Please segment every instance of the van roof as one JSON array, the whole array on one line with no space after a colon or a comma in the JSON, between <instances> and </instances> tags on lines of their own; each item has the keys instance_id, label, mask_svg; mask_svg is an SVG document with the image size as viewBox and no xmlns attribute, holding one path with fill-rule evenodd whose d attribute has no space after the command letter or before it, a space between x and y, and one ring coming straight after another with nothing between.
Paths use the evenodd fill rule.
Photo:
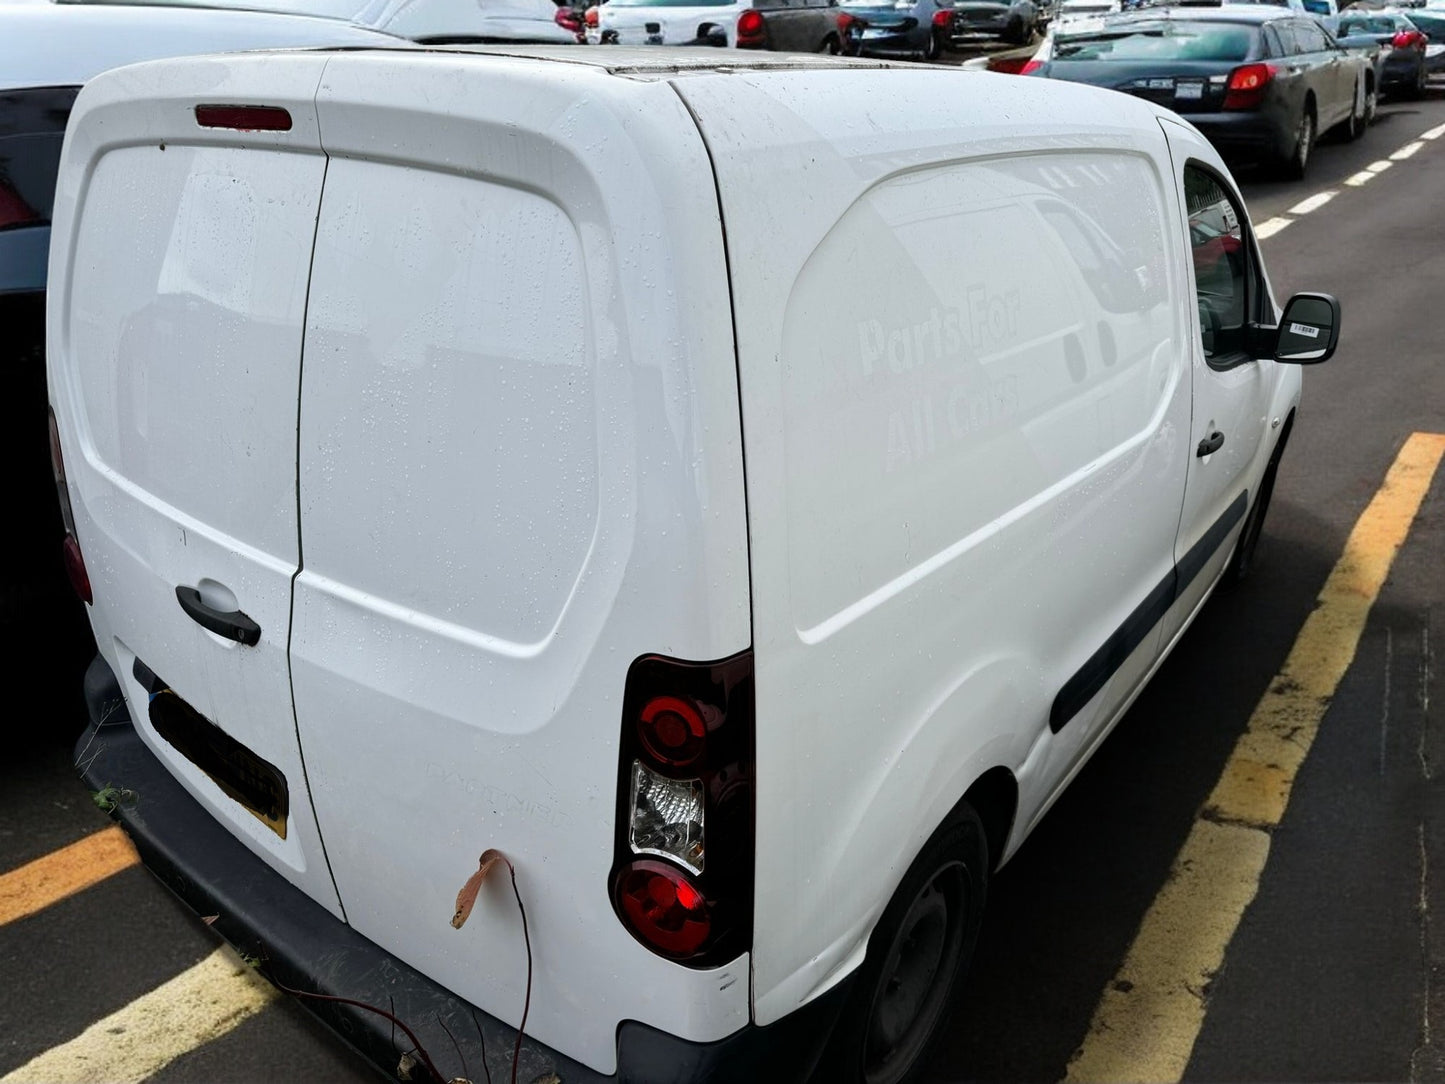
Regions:
<instances>
[{"instance_id":1,"label":"van roof","mask_svg":"<svg viewBox=\"0 0 1445 1084\"><path fill-rule=\"evenodd\" d=\"M521 59L532 59L588 66L619 75L663 77L683 73L727 73L733 71L761 71L839 69L920 68L918 64L811 54L798 54L702 47L541 46L459 44L422 46L427 51L497 56Z\"/></svg>"}]
</instances>

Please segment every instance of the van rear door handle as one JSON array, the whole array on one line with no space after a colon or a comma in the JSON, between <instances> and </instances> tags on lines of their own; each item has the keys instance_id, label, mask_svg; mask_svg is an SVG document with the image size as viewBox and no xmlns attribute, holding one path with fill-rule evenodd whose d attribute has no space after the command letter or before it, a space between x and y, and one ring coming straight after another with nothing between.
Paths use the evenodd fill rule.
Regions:
<instances>
[{"instance_id":1,"label":"van rear door handle","mask_svg":"<svg viewBox=\"0 0 1445 1084\"><path fill-rule=\"evenodd\" d=\"M187 615L204 628L222 637L236 641L244 645L256 645L259 641L261 629L249 616L239 610L221 611L206 604L196 588L185 586L176 586L175 591L178 602Z\"/></svg>"},{"instance_id":2,"label":"van rear door handle","mask_svg":"<svg viewBox=\"0 0 1445 1084\"><path fill-rule=\"evenodd\" d=\"M1197 457L1205 457L1218 450L1224 442L1225 438L1221 431L1216 431L1200 441L1196 453Z\"/></svg>"}]
</instances>

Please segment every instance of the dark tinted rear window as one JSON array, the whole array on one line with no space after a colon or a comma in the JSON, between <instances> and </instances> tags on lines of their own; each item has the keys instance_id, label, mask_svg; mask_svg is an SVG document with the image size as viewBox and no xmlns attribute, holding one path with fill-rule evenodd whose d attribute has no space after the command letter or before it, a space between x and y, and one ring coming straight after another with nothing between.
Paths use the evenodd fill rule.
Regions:
<instances>
[{"instance_id":1,"label":"dark tinted rear window","mask_svg":"<svg viewBox=\"0 0 1445 1084\"><path fill-rule=\"evenodd\" d=\"M1253 27L1232 23L1175 21L1151 22L1128 28L1116 26L1103 31L1058 37L1055 46L1054 61L1142 61L1165 60L1241 61L1251 56L1258 31Z\"/></svg>"},{"instance_id":2,"label":"dark tinted rear window","mask_svg":"<svg viewBox=\"0 0 1445 1084\"><path fill-rule=\"evenodd\" d=\"M69 87L29 89L0 93L0 227L30 225L50 221L65 124L79 88Z\"/></svg>"}]
</instances>

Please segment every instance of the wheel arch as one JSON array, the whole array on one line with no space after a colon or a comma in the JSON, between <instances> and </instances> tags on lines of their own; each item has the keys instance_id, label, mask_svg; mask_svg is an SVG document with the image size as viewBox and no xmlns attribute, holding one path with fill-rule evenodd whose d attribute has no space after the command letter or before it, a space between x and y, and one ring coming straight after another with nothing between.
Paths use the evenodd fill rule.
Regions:
<instances>
[{"instance_id":1,"label":"wheel arch","mask_svg":"<svg viewBox=\"0 0 1445 1084\"><path fill-rule=\"evenodd\" d=\"M983 773L967 790L960 803L970 805L978 815L984 826L991 870L995 870L1001 865L1017 813L1019 788L1014 773L1004 766L996 766Z\"/></svg>"}]
</instances>

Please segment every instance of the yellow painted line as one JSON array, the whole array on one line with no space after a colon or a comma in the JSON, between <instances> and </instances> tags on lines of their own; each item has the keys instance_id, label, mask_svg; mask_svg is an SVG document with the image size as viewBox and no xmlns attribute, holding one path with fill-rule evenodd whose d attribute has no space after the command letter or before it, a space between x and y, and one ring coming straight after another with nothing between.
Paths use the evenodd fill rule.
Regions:
<instances>
[{"instance_id":1,"label":"yellow painted line","mask_svg":"<svg viewBox=\"0 0 1445 1084\"><path fill-rule=\"evenodd\" d=\"M0 1084L139 1084L180 1056L222 1036L265 1007L276 995L276 990L224 946L194 966L116 1012L100 1020L68 1042L52 1048L0 1078Z\"/></svg>"},{"instance_id":2,"label":"yellow painted line","mask_svg":"<svg viewBox=\"0 0 1445 1084\"><path fill-rule=\"evenodd\" d=\"M1337 194L1335 190L1326 190L1308 197L1289 209L1287 213L1291 215L1305 215L1328 204Z\"/></svg>"},{"instance_id":3,"label":"yellow painted line","mask_svg":"<svg viewBox=\"0 0 1445 1084\"><path fill-rule=\"evenodd\" d=\"M1421 149L1424 145L1422 142L1417 140L1402 147L1390 155L1391 161L1402 161L1408 159Z\"/></svg>"},{"instance_id":4,"label":"yellow painted line","mask_svg":"<svg viewBox=\"0 0 1445 1084\"><path fill-rule=\"evenodd\" d=\"M1295 775L1305 759L1336 688L1354 658L1367 618L1445 452L1445 435L1416 433L1406 442L1371 503L1361 515L1281 669L1258 705L1176 859L1164 886L1149 909L1119 971L1103 993L1084 1041L1069 1063L1066 1081L1173 1082L1181 1079L1204 1019L1208 984L1220 967L1239 921L1255 895L1268 855L1272 831L1285 813Z\"/></svg>"},{"instance_id":5,"label":"yellow painted line","mask_svg":"<svg viewBox=\"0 0 1445 1084\"><path fill-rule=\"evenodd\" d=\"M1440 125L1421 134L1420 139L1425 140L1433 140L1445 134L1445 125Z\"/></svg>"},{"instance_id":6,"label":"yellow painted line","mask_svg":"<svg viewBox=\"0 0 1445 1084\"><path fill-rule=\"evenodd\" d=\"M1275 216L1255 226L1255 236L1260 239L1265 239L1280 232L1292 223L1293 219Z\"/></svg>"},{"instance_id":7,"label":"yellow painted line","mask_svg":"<svg viewBox=\"0 0 1445 1084\"><path fill-rule=\"evenodd\" d=\"M138 863L139 859L133 846L118 826L111 826L0 876L0 926L24 918Z\"/></svg>"},{"instance_id":8,"label":"yellow painted line","mask_svg":"<svg viewBox=\"0 0 1445 1084\"><path fill-rule=\"evenodd\" d=\"M1364 185L1374 178L1377 174L1368 170L1364 170L1356 173L1345 180L1346 185L1357 187Z\"/></svg>"}]
</instances>

